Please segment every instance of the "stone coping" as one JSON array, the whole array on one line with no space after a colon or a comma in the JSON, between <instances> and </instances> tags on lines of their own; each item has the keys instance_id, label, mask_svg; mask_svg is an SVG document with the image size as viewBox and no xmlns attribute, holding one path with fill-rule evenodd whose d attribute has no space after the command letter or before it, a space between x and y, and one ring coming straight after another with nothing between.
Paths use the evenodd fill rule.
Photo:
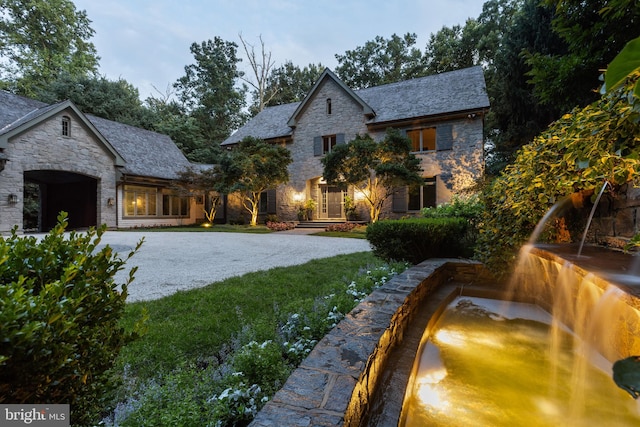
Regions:
<instances>
[{"instance_id":1,"label":"stone coping","mask_svg":"<svg viewBox=\"0 0 640 427\"><path fill-rule=\"evenodd\" d=\"M371 294L356 307L331 331L316 345L309 355L291 375L285 384L263 408L249 426L256 427L313 426L357 426L369 409L382 373L392 351L402 342L405 331L422 304L432 292L444 284L451 282L467 284L495 283L481 263L469 260L453 259L429 259L394 277Z\"/></svg>"}]
</instances>

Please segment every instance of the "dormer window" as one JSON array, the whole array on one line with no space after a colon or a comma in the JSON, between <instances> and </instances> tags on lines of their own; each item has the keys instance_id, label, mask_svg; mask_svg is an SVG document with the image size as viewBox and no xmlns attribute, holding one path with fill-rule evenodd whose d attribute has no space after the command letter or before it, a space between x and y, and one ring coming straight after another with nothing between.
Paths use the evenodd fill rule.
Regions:
<instances>
[{"instance_id":1,"label":"dormer window","mask_svg":"<svg viewBox=\"0 0 640 427\"><path fill-rule=\"evenodd\" d=\"M64 116L62 117L61 126L61 132L62 136L70 137L71 118L67 116Z\"/></svg>"},{"instance_id":2,"label":"dormer window","mask_svg":"<svg viewBox=\"0 0 640 427\"><path fill-rule=\"evenodd\" d=\"M332 109L331 98L327 98L326 101L326 113L329 115L333 114L332 113Z\"/></svg>"}]
</instances>

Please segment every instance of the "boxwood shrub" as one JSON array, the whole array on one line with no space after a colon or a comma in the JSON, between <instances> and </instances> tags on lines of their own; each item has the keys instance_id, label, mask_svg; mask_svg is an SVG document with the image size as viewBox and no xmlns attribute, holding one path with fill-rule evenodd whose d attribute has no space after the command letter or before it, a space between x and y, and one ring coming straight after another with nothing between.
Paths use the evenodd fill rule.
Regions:
<instances>
[{"instance_id":1,"label":"boxwood shrub","mask_svg":"<svg viewBox=\"0 0 640 427\"><path fill-rule=\"evenodd\" d=\"M413 218L397 220L383 220L370 224L367 228L366 237L372 246L375 255L387 261L405 261L413 264L417 264L428 258L440 257L469 257L473 255L474 229L467 219L461 218Z\"/></svg>"},{"instance_id":2,"label":"boxwood shrub","mask_svg":"<svg viewBox=\"0 0 640 427\"><path fill-rule=\"evenodd\" d=\"M135 332L125 332L119 323L124 310L128 284L133 280L134 267L125 283L119 285L114 282L114 276L135 252L143 241L122 260L109 246L97 247L106 228L91 229L85 233L65 232L67 221L66 214L62 213L55 228L41 239L31 236L18 236L15 227L10 236L0 238L0 403L65 403L71 405L71 420L74 425L92 425L104 407L104 397L110 386L108 372L122 346L135 336Z\"/></svg>"}]
</instances>

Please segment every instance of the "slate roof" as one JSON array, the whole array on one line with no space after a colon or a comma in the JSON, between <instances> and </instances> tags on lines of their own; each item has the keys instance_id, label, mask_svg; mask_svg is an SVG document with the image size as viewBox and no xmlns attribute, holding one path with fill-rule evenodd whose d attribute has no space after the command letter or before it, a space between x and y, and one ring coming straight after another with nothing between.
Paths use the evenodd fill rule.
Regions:
<instances>
[{"instance_id":1,"label":"slate roof","mask_svg":"<svg viewBox=\"0 0 640 427\"><path fill-rule=\"evenodd\" d=\"M173 179L177 177L177 172L190 166L191 164L168 136L143 129L108 120L87 114L86 118L117 152L124 159L125 163L121 171L126 174L154 178ZM0 91L0 136L7 133L16 128L40 117L59 106L70 101L50 105L42 102L15 95L5 91Z\"/></svg>"},{"instance_id":2,"label":"slate roof","mask_svg":"<svg viewBox=\"0 0 640 427\"><path fill-rule=\"evenodd\" d=\"M192 165L173 142L169 136L90 115L86 116L100 132L114 147L126 162L122 170L124 174L148 177L170 179L177 178L177 173Z\"/></svg>"},{"instance_id":3,"label":"slate roof","mask_svg":"<svg viewBox=\"0 0 640 427\"><path fill-rule=\"evenodd\" d=\"M488 108L489 103L483 71L480 66L468 68L365 89L352 91L367 104L375 114L365 122L370 125L381 124L395 121L415 119L467 111L476 111ZM301 103L293 103L274 107L268 107L253 118L244 126L224 141L222 145L235 144L248 135L263 139L268 139L293 135L293 128L286 126ZM332 72L327 74L335 76Z\"/></svg>"}]
</instances>

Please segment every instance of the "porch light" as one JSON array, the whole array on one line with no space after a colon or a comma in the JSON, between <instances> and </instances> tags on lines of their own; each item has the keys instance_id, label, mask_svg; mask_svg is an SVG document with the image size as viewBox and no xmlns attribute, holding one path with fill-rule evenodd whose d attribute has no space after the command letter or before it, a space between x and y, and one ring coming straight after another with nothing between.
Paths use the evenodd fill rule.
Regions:
<instances>
[{"instance_id":1,"label":"porch light","mask_svg":"<svg viewBox=\"0 0 640 427\"><path fill-rule=\"evenodd\" d=\"M114 198L108 198L107 201L107 205L110 206L114 206Z\"/></svg>"},{"instance_id":2,"label":"porch light","mask_svg":"<svg viewBox=\"0 0 640 427\"><path fill-rule=\"evenodd\" d=\"M296 193L293 194L293 201L299 203L301 203L304 199L304 195L305 194L296 192Z\"/></svg>"},{"instance_id":3,"label":"porch light","mask_svg":"<svg viewBox=\"0 0 640 427\"><path fill-rule=\"evenodd\" d=\"M13 204L14 205L18 203L18 196L15 194L9 194L8 199L9 204Z\"/></svg>"}]
</instances>

